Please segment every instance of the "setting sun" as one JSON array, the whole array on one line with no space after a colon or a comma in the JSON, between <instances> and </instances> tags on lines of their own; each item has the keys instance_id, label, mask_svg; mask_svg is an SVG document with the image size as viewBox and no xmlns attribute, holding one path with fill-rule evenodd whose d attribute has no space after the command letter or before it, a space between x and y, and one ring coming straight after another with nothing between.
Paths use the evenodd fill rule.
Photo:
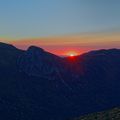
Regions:
<instances>
[{"instance_id":1,"label":"setting sun","mask_svg":"<svg viewBox=\"0 0 120 120\"><path fill-rule=\"evenodd\" d=\"M66 54L66 55L70 57L73 57L78 55L77 52L73 51L71 51Z\"/></svg>"},{"instance_id":2,"label":"setting sun","mask_svg":"<svg viewBox=\"0 0 120 120\"><path fill-rule=\"evenodd\" d=\"M71 53L69 56L72 57L76 55Z\"/></svg>"}]
</instances>

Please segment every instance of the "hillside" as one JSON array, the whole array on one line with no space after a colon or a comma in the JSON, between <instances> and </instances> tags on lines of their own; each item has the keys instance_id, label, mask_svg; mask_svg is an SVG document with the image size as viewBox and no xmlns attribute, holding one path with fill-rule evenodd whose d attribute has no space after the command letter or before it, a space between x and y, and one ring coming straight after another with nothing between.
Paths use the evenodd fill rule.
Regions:
<instances>
[{"instance_id":1,"label":"hillside","mask_svg":"<svg viewBox=\"0 0 120 120\"><path fill-rule=\"evenodd\" d=\"M3 120L61 120L65 120L68 118L75 118L76 116L80 116L86 114L104 110L115 107L120 106L120 50L118 49L100 50L96 51L92 51L79 56L74 57L74 59L68 58L62 58L46 51L41 48L34 46L30 46L26 51L20 50L11 45L3 43L0 43L0 119Z\"/></svg>"},{"instance_id":2,"label":"hillside","mask_svg":"<svg viewBox=\"0 0 120 120\"><path fill-rule=\"evenodd\" d=\"M71 119L72 120L120 120L120 108L115 108L113 109L101 112L99 112L95 113L80 117L81 118Z\"/></svg>"}]
</instances>

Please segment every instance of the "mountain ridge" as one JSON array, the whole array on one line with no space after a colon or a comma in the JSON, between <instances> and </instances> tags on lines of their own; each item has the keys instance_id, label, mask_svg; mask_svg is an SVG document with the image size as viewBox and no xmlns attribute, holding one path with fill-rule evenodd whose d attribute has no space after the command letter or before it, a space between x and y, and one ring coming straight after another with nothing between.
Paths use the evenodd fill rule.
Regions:
<instances>
[{"instance_id":1,"label":"mountain ridge","mask_svg":"<svg viewBox=\"0 0 120 120\"><path fill-rule=\"evenodd\" d=\"M17 120L25 119L33 120L37 120L41 119L46 120L64 120L68 118L73 118L77 116L80 116L84 114L95 112L106 109L114 107L120 106L120 73L120 50L118 49L103 50L90 52L83 54L79 56L75 56L74 59L67 57L63 58L50 53L40 48L33 46L29 47L26 51L19 50L10 45L4 44L4 48L0 42L0 107L1 105L0 112L0 119L5 120L10 120L8 119Z\"/></svg>"}]
</instances>

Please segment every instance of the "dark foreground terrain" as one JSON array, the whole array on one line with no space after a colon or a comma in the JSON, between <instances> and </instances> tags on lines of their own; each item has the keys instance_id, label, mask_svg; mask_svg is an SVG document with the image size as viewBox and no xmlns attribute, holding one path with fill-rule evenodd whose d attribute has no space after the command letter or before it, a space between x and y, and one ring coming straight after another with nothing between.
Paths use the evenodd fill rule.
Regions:
<instances>
[{"instance_id":1,"label":"dark foreground terrain","mask_svg":"<svg viewBox=\"0 0 120 120\"><path fill-rule=\"evenodd\" d=\"M120 120L120 108L115 108L107 111L99 112L87 115L79 118L73 119L70 120Z\"/></svg>"},{"instance_id":2,"label":"dark foreground terrain","mask_svg":"<svg viewBox=\"0 0 120 120\"><path fill-rule=\"evenodd\" d=\"M71 58L62 58L47 52L40 48L33 46L29 47L27 51L20 50L11 45L0 43L0 120L65 120L69 118L75 118L76 116L80 116L86 114L104 110L119 106L120 106L120 50L118 49L103 50L93 51L86 53L82 55Z\"/></svg>"}]
</instances>

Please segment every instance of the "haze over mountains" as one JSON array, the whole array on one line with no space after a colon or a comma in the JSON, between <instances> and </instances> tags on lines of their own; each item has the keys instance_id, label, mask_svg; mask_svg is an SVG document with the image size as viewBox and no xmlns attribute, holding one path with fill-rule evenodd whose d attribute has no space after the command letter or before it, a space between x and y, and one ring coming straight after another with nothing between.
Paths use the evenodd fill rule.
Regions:
<instances>
[{"instance_id":1,"label":"haze over mountains","mask_svg":"<svg viewBox=\"0 0 120 120\"><path fill-rule=\"evenodd\" d=\"M31 46L25 51L18 49L11 45L3 43L0 43L0 119L3 120L61 120L65 120L69 118L72 118L88 113L96 112L102 110L118 106L120 106L120 93L119 95L120 89L120 49L115 49L92 51L70 59L69 57L63 58L59 57L53 54L49 53L42 49L34 46Z\"/></svg>"}]
</instances>

